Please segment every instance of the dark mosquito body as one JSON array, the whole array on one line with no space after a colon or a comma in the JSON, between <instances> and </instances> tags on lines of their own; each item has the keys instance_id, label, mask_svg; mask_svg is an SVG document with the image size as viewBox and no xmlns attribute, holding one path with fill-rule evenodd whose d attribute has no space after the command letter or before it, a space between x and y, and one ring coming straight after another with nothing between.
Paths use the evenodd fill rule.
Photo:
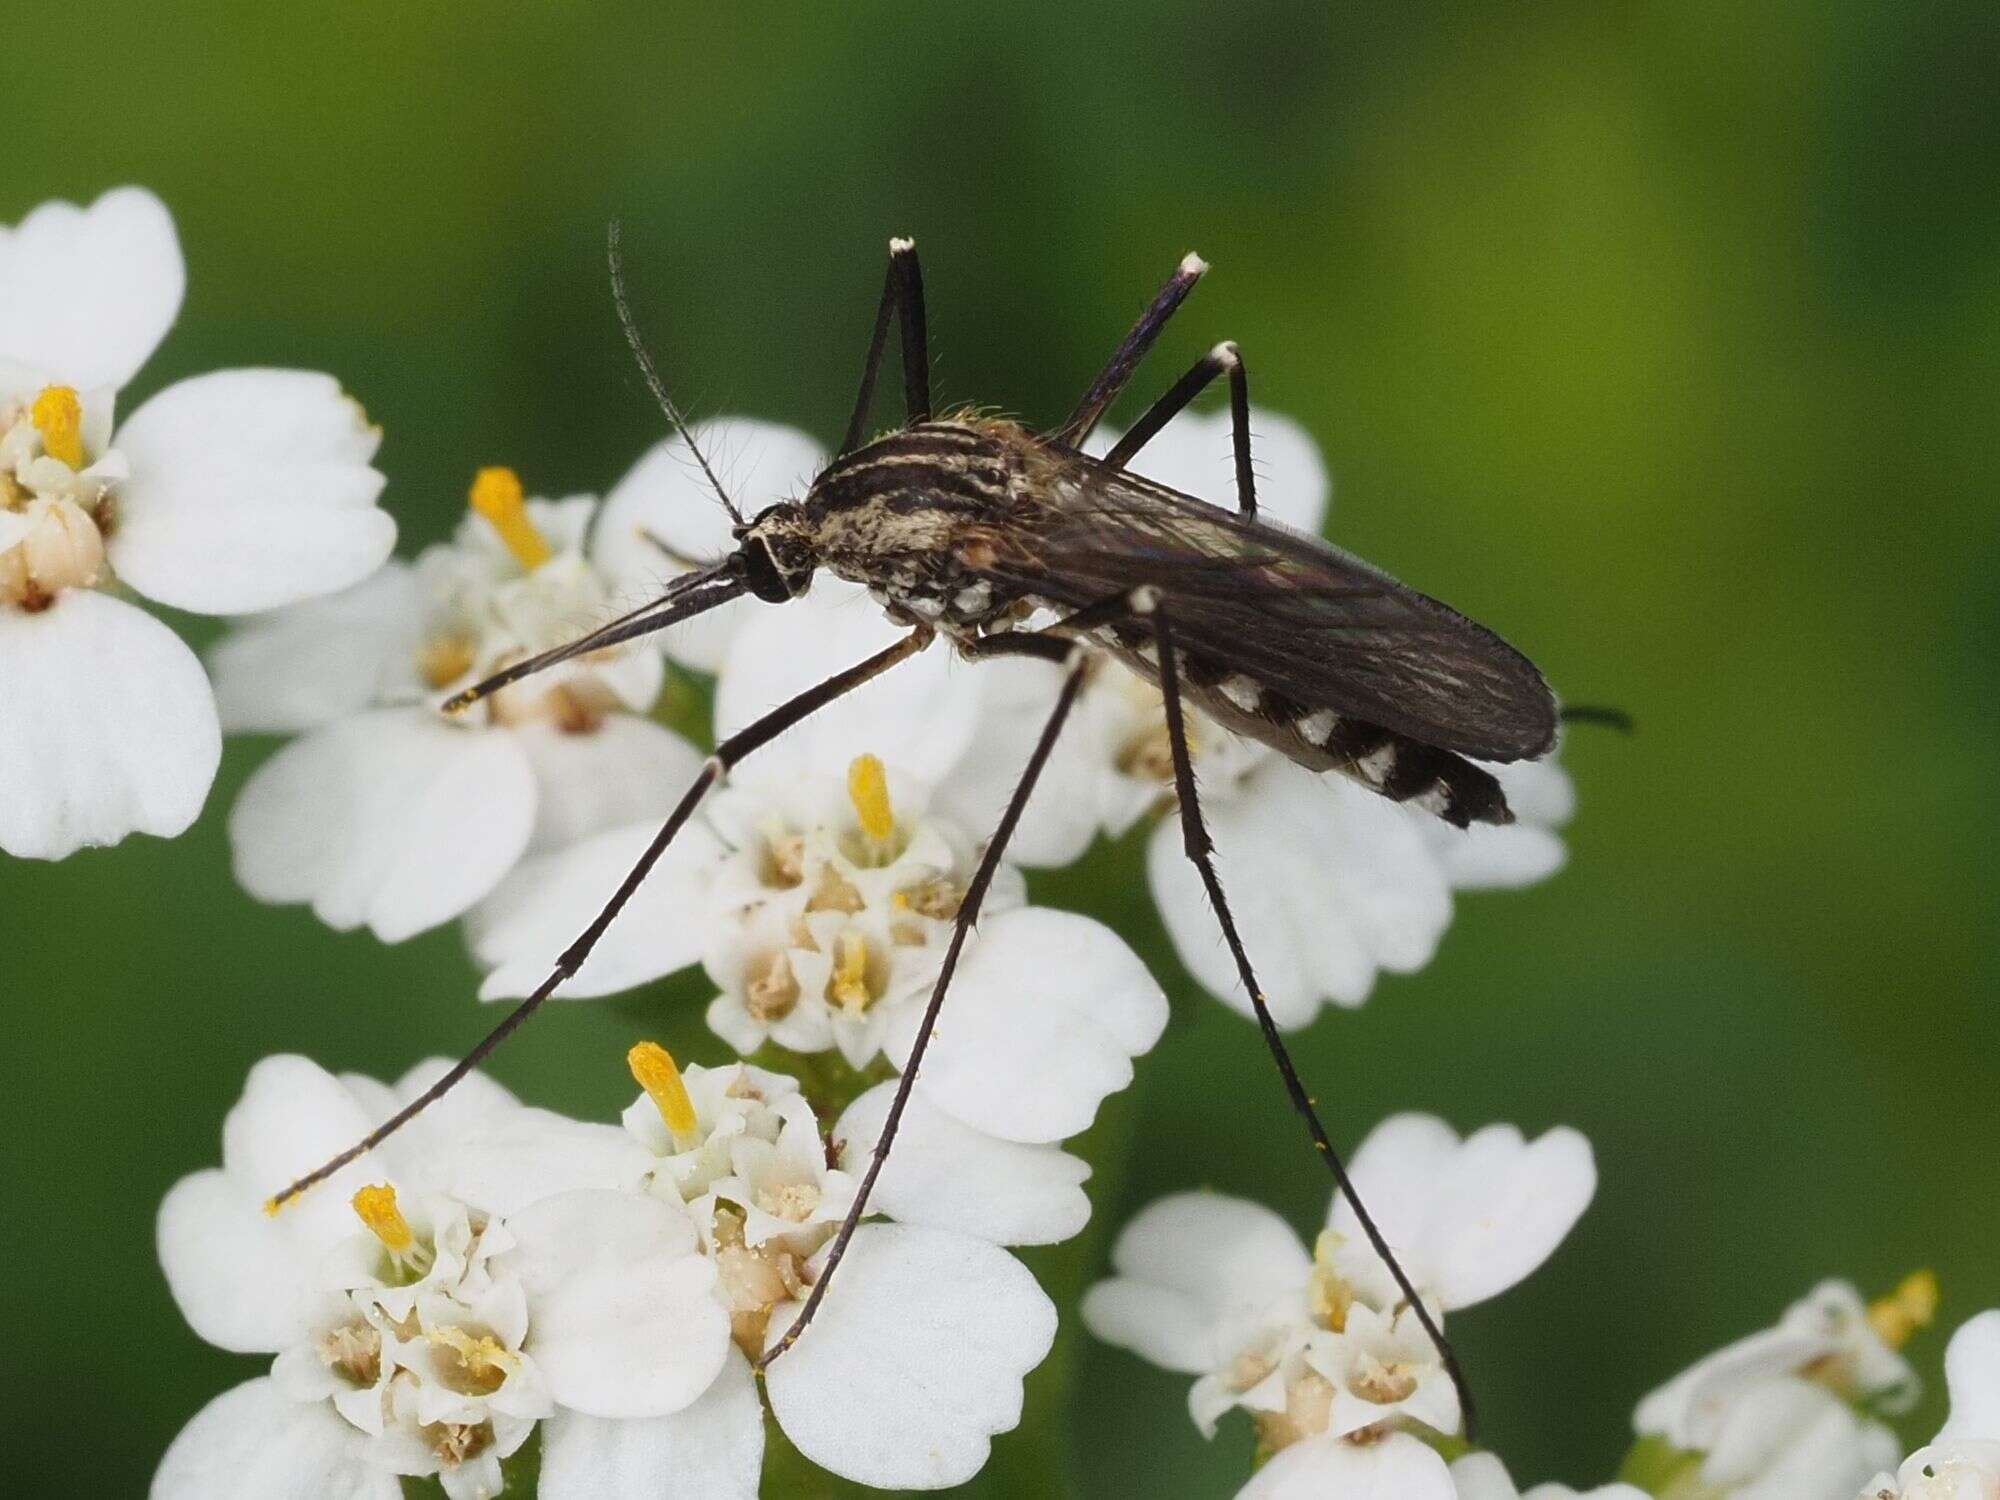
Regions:
<instances>
[{"instance_id":1,"label":"dark mosquito body","mask_svg":"<svg viewBox=\"0 0 2000 1500\"><path fill-rule=\"evenodd\" d=\"M1067 420L1047 434L975 413L936 418L931 408L923 294L914 244L895 239L856 403L839 452L799 500L776 503L747 521L707 464L639 338L622 292L614 224L610 264L621 323L650 388L736 523L734 552L674 579L659 598L565 646L514 665L446 705L455 710L556 662L668 627L745 593L778 604L803 594L821 569L866 586L908 635L721 741L637 864L540 985L449 1073L364 1139L276 1196L280 1205L380 1142L470 1072L574 973L708 793L737 764L808 716L942 638L970 659L1023 654L1060 668L1060 689L1022 775L966 887L919 1027L855 1198L796 1319L766 1348L759 1365L779 1357L809 1327L860 1220L892 1144L965 943L1020 817L1095 659L1111 657L1161 689L1185 849L1197 870L1293 1106L1459 1389L1468 1435L1474 1426L1470 1391L1451 1347L1351 1184L1271 1017L1217 874L1189 751L1184 703L1314 771L1334 772L1463 827L1511 820L1499 783L1475 762L1536 758L1554 747L1559 714L1547 684L1528 660L1487 629L1322 541L1257 516L1246 373L1234 344L1216 345L1099 458L1083 445L1206 266L1189 255L1161 289ZM1209 383L1228 379L1238 504L1232 511L1129 474L1126 463ZM868 439L874 388L892 321L900 325L906 421L898 430Z\"/></svg>"},{"instance_id":2,"label":"dark mosquito body","mask_svg":"<svg viewBox=\"0 0 2000 1500\"><path fill-rule=\"evenodd\" d=\"M804 589L817 566L867 586L895 620L933 628L966 647L1042 614L1060 617L1143 586L1170 591L1180 641L1180 691L1208 717L1316 772L1336 771L1393 800L1412 802L1458 826L1512 821L1497 780L1465 757L1510 760L1544 755L1556 741L1556 703L1535 667L1491 632L1312 536L1228 511L1122 471L1006 420L970 416L913 425L844 456L819 475L800 504L771 507L744 530L746 561L765 588ZM1161 672L1153 629L1142 614L1054 626L1053 635L1084 640L1158 686Z\"/></svg>"}]
</instances>

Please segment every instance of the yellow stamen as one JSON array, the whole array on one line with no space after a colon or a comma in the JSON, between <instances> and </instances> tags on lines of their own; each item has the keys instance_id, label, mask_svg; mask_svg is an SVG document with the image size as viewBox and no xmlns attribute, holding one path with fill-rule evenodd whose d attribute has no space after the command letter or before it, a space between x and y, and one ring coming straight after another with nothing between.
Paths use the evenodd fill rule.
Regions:
<instances>
[{"instance_id":1,"label":"yellow stamen","mask_svg":"<svg viewBox=\"0 0 2000 1500\"><path fill-rule=\"evenodd\" d=\"M522 484L517 474L508 467L495 466L479 469L469 491L469 507L489 522L524 571L533 571L553 555L551 547L533 523L527 512Z\"/></svg>"},{"instance_id":2,"label":"yellow stamen","mask_svg":"<svg viewBox=\"0 0 2000 1500\"><path fill-rule=\"evenodd\" d=\"M82 410L78 394L74 388L64 385L50 385L38 394L31 408L31 420L40 433L45 453L75 468L83 468L84 460L81 430Z\"/></svg>"},{"instance_id":3,"label":"yellow stamen","mask_svg":"<svg viewBox=\"0 0 2000 1500\"><path fill-rule=\"evenodd\" d=\"M385 1183L363 1187L354 1194L351 1203L358 1217L392 1254L404 1254L414 1247L415 1236L408 1222L400 1210L394 1187Z\"/></svg>"},{"instance_id":4,"label":"yellow stamen","mask_svg":"<svg viewBox=\"0 0 2000 1500\"><path fill-rule=\"evenodd\" d=\"M879 843L891 837L895 827L883 763L873 754L863 754L853 759L848 772L848 792L862 829L869 839Z\"/></svg>"},{"instance_id":5,"label":"yellow stamen","mask_svg":"<svg viewBox=\"0 0 2000 1500\"><path fill-rule=\"evenodd\" d=\"M668 1129L677 1136L690 1135L697 1131L698 1125L696 1112L680 1072L670 1054L656 1042L642 1040L629 1050L627 1060L633 1076L655 1105Z\"/></svg>"},{"instance_id":6,"label":"yellow stamen","mask_svg":"<svg viewBox=\"0 0 2000 1500\"><path fill-rule=\"evenodd\" d=\"M1870 1325L1890 1348L1900 1348L1917 1331L1934 1320L1940 1296L1938 1281L1934 1271L1921 1269L1907 1276L1890 1294L1870 1304L1867 1315Z\"/></svg>"},{"instance_id":7,"label":"yellow stamen","mask_svg":"<svg viewBox=\"0 0 2000 1500\"><path fill-rule=\"evenodd\" d=\"M866 940L858 932L848 931L840 939L840 960L828 985L830 998L846 1009L857 1012L866 1008L870 1001L866 972L869 954Z\"/></svg>"}]
</instances>

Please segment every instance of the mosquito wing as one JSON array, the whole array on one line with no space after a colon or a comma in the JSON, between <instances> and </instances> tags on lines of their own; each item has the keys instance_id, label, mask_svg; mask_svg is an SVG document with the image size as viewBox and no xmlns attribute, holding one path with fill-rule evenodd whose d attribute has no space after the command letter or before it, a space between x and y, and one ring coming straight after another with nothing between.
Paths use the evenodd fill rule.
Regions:
<instances>
[{"instance_id":1,"label":"mosquito wing","mask_svg":"<svg viewBox=\"0 0 2000 1500\"><path fill-rule=\"evenodd\" d=\"M1500 762L1541 756L1553 747L1557 723L1554 696L1535 665L1495 633L1318 538L1266 520L1253 520L1052 444L1042 449L1049 466L1003 536L995 536L990 574L998 583L1076 609L1150 582L1170 599L1175 633L1190 654L1239 672L1309 708L1326 707L1454 753Z\"/></svg>"}]
</instances>

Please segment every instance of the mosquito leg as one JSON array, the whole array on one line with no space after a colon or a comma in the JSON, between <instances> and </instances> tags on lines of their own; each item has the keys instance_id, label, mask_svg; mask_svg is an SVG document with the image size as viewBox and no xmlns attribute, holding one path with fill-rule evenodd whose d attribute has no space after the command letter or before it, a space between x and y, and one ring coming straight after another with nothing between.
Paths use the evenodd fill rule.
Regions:
<instances>
[{"instance_id":1,"label":"mosquito leg","mask_svg":"<svg viewBox=\"0 0 2000 1500\"><path fill-rule=\"evenodd\" d=\"M890 1151L965 942L1005 850L1084 681L1087 659L1082 649L1070 643L1046 642L1031 653L1067 662L1067 672L1056 702L960 903L938 975L869 1162L823 1266L798 1317L775 1344L756 1361L760 1371L783 1354L808 1327L825 1298L835 1272L865 1212L869 1198ZM1037 637L1024 635L1016 639L1024 643Z\"/></svg>"},{"instance_id":2,"label":"mosquito leg","mask_svg":"<svg viewBox=\"0 0 2000 1500\"><path fill-rule=\"evenodd\" d=\"M1178 307L1209 267L1192 251L1182 261L1126 336L1070 416L1050 436L1057 441L1079 448L1125 387L1136 368Z\"/></svg>"},{"instance_id":3,"label":"mosquito leg","mask_svg":"<svg viewBox=\"0 0 2000 1500\"><path fill-rule=\"evenodd\" d=\"M1382 1259L1439 1354L1457 1390L1469 1441L1476 1429L1473 1396L1457 1356L1353 1186L1343 1160L1333 1146L1300 1079L1264 997L1239 934L1214 865L1212 842L1201 813L1179 691L1179 668L1167 604L1157 590L1141 589L1132 594L1135 613L1150 620L1159 659L1159 671L1186 853L1196 867L1291 1103L1304 1119L1316 1147L1352 1208L1372 1247Z\"/></svg>"},{"instance_id":4,"label":"mosquito leg","mask_svg":"<svg viewBox=\"0 0 2000 1500\"><path fill-rule=\"evenodd\" d=\"M382 1142L461 1081L517 1029L580 967L606 930L641 885L708 792L736 764L803 719L890 669L929 643L930 631L922 628L862 662L800 694L718 744L691 785L639 859L595 918L562 954L543 982L433 1085L352 1146L283 1189L266 1205L275 1210Z\"/></svg>"},{"instance_id":5,"label":"mosquito leg","mask_svg":"<svg viewBox=\"0 0 2000 1500\"><path fill-rule=\"evenodd\" d=\"M912 423L929 420L931 413L926 317L920 267L913 239L892 238L889 243L889 262L855 407L838 453L842 455L861 445L866 435L873 402L874 389L892 315L899 315L904 369L906 419Z\"/></svg>"},{"instance_id":6,"label":"mosquito leg","mask_svg":"<svg viewBox=\"0 0 2000 1500\"><path fill-rule=\"evenodd\" d=\"M1235 342L1226 341L1215 346L1142 416L1138 423L1120 439L1103 461L1110 468L1122 468L1175 416L1218 376L1226 372L1229 379L1233 442L1239 515L1247 521L1256 515L1246 370Z\"/></svg>"}]
</instances>

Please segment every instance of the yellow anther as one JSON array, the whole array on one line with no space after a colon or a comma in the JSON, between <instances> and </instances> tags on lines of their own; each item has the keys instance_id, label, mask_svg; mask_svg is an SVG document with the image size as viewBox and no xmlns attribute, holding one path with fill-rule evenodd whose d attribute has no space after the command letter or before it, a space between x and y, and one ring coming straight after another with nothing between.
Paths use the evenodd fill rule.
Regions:
<instances>
[{"instance_id":1,"label":"yellow anther","mask_svg":"<svg viewBox=\"0 0 2000 1500\"><path fill-rule=\"evenodd\" d=\"M75 468L83 468L84 460L81 429L82 411L78 394L74 388L64 385L49 385L37 395L31 409L31 420L40 433L45 453Z\"/></svg>"},{"instance_id":2,"label":"yellow anther","mask_svg":"<svg viewBox=\"0 0 2000 1500\"><path fill-rule=\"evenodd\" d=\"M479 469L469 490L469 507L489 522L524 571L533 571L553 555L551 547L528 516L522 484L517 474L510 468L495 466Z\"/></svg>"},{"instance_id":3,"label":"yellow anther","mask_svg":"<svg viewBox=\"0 0 2000 1500\"><path fill-rule=\"evenodd\" d=\"M677 1136L690 1135L697 1131L698 1125L696 1112L680 1072L670 1054L656 1042L642 1040L629 1050L627 1060L631 1073L655 1105L668 1129Z\"/></svg>"},{"instance_id":4,"label":"yellow anther","mask_svg":"<svg viewBox=\"0 0 2000 1500\"><path fill-rule=\"evenodd\" d=\"M1906 1277L1890 1294L1872 1303L1868 1309L1868 1321L1880 1338L1891 1348L1900 1348L1915 1332L1931 1323L1935 1316L1940 1296L1938 1281L1934 1271L1921 1269Z\"/></svg>"},{"instance_id":5,"label":"yellow anther","mask_svg":"<svg viewBox=\"0 0 2000 1500\"><path fill-rule=\"evenodd\" d=\"M354 1193L351 1204L358 1217L392 1254L402 1254L411 1250L415 1243L414 1233L399 1207L394 1187L385 1183L363 1187Z\"/></svg>"},{"instance_id":6,"label":"yellow anther","mask_svg":"<svg viewBox=\"0 0 2000 1500\"><path fill-rule=\"evenodd\" d=\"M857 932L850 931L843 934L839 944L840 960L829 982L829 997L847 1010L857 1012L866 1008L870 1001L867 979L868 948L865 938Z\"/></svg>"},{"instance_id":7,"label":"yellow anther","mask_svg":"<svg viewBox=\"0 0 2000 1500\"><path fill-rule=\"evenodd\" d=\"M861 754L851 762L848 774L848 792L862 829L868 838L878 843L889 840L895 826L883 763L873 754Z\"/></svg>"}]
</instances>

